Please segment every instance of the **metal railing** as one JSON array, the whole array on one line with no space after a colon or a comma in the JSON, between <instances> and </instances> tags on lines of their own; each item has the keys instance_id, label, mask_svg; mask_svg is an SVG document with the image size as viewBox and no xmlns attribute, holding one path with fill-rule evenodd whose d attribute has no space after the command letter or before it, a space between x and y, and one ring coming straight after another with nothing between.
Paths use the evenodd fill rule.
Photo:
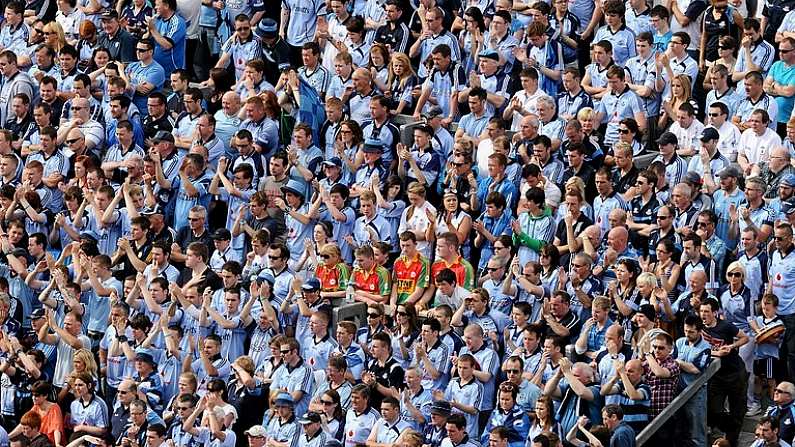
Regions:
<instances>
[{"instance_id":1,"label":"metal railing","mask_svg":"<svg viewBox=\"0 0 795 447\"><path fill-rule=\"evenodd\" d=\"M670 405L664 410L646 426L636 438L637 446L641 446L648 442L655 433L672 417L706 384L709 379L715 375L720 368L720 359L715 357L705 371L700 375L672 401ZM701 423L706 424L706 411L705 418Z\"/></svg>"}]
</instances>

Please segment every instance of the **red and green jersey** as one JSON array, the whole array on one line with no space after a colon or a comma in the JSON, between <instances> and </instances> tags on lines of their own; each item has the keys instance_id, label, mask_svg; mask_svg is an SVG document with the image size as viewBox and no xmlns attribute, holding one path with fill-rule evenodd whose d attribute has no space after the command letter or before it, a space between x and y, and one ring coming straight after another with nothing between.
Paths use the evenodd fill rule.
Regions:
<instances>
[{"instance_id":1,"label":"red and green jersey","mask_svg":"<svg viewBox=\"0 0 795 447\"><path fill-rule=\"evenodd\" d=\"M389 296L390 291L389 274L387 270L382 266L376 266L373 270L367 271L359 267L354 268L351 279L354 285L354 289L358 291L363 291L374 294L378 294L382 296Z\"/></svg>"},{"instance_id":2,"label":"red and green jersey","mask_svg":"<svg viewBox=\"0 0 795 447\"><path fill-rule=\"evenodd\" d=\"M468 290L472 290L474 287L474 271L472 265L465 259L459 256L455 263L449 264L445 261L441 259L434 262L431 268L431 276L435 279L438 273L445 268L452 270L456 276L457 285L461 286Z\"/></svg>"},{"instance_id":3,"label":"red and green jersey","mask_svg":"<svg viewBox=\"0 0 795 447\"><path fill-rule=\"evenodd\" d=\"M346 264L342 263L339 263L334 266L328 267L323 264L319 265L316 270L316 276L321 283L321 291L328 292L332 292L345 290L350 276L350 272Z\"/></svg>"},{"instance_id":4,"label":"red and green jersey","mask_svg":"<svg viewBox=\"0 0 795 447\"><path fill-rule=\"evenodd\" d=\"M408 298L418 287L423 288L427 287L429 282L429 263L428 259L417 253L413 259L402 256L395 261L393 268L393 277L392 275L393 286L397 291L397 304L403 304Z\"/></svg>"}]
</instances>

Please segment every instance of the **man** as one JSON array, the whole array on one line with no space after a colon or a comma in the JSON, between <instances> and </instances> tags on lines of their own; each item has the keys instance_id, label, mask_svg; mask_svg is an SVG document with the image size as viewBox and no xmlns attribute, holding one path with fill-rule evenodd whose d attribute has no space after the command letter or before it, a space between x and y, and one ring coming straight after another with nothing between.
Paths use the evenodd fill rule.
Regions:
<instances>
[{"instance_id":1,"label":"man","mask_svg":"<svg viewBox=\"0 0 795 447\"><path fill-rule=\"evenodd\" d=\"M35 124L30 113L30 98L24 93L19 93L13 96L11 107L12 114L7 117L7 121L4 123L3 128L11 131L14 136L24 136L30 133ZM21 145L18 137L13 146Z\"/></svg>"},{"instance_id":2,"label":"man","mask_svg":"<svg viewBox=\"0 0 795 447\"><path fill-rule=\"evenodd\" d=\"M206 247L209 252L214 248L211 241L211 235L207 228L207 212L205 208L201 206L191 208L187 212L187 225L178 229L174 243L170 248L171 252L171 259L179 263L184 263L186 258L186 252L191 243L195 242L200 243Z\"/></svg>"},{"instance_id":3,"label":"man","mask_svg":"<svg viewBox=\"0 0 795 447\"><path fill-rule=\"evenodd\" d=\"M296 411L306 413L312 393L313 379L312 370L310 366L306 364L300 355L300 344L293 338L287 338L280 344L280 351L283 362L273 373L273 382L271 385L271 390L281 390L287 392L295 402Z\"/></svg>"},{"instance_id":4,"label":"man","mask_svg":"<svg viewBox=\"0 0 795 447\"><path fill-rule=\"evenodd\" d=\"M776 217L764 199L766 185L762 179L758 177L751 177L746 181L745 194L746 202L737 208L737 214L731 216L732 223L739 222L738 228L740 232L749 227L753 227L758 231L757 240L761 243L766 243L773 230L773 226Z\"/></svg>"},{"instance_id":5,"label":"man","mask_svg":"<svg viewBox=\"0 0 795 447\"><path fill-rule=\"evenodd\" d=\"M445 429L448 435L441 442L440 447L474 447L480 445L477 439L477 432L472 433L472 440L470 437L468 427L463 415L455 412L448 417L445 424Z\"/></svg>"},{"instance_id":6,"label":"man","mask_svg":"<svg viewBox=\"0 0 795 447\"><path fill-rule=\"evenodd\" d=\"M279 70L280 66L291 62L291 46L279 35L277 22L273 18L267 17L262 19L256 27L255 34L261 39L261 43L263 54L263 60L267 61L266 66L265 76L269 83L275 85L278 81L281 74ZM298 62L299 57L299 53L295 52L294 63Z\"/></svg>"},{"instance_id":7,"label":"man","mask_svg":"<svg viewBox=\"0 0 795 447\"><path fill-rule=\"evenodd\" d=\"M709 126L714 128L718 131L719 137L717 145L718 151L731 162L736 162L737 158L737 147L742 135L736 125L729 120L730 115L729 108L722 101L716 101L709 106L708 121Z\"/></svg>"},{"instance_id":8,"label":"man","mask_svg":"<svg viewBox=\"0 0 795 447\"><path fill-rule=\"evenodd\" d=\"M596 297L591 304L591 313L592 317L587 319L584 324L581 332L575 343L575 351L579 355L583 355L590 359L594 359L597 353L605 344L605 334L608 328L613 325L613 321L609 318L610 303L603 297Z\"/></svg>"},{"instance_id":9,"label":"man","mask_svg":"<svg viewBox=\"0 0 795 447\"><path fill-rule=\"evenodd\" d=\"M545 385L544 392L556 400L560 399L561 403L556 415L561 424L561 429L567 432L575 425L579 416L585 414L592 423L601 423L601 413L602 399L600 395L600 385L594 381L594 374L592 368L584 363L576 363L572 365L571 361L564 357L558 361L560 366L552 377ZM561 384L560 380L565 377L566 381Z\"/></svg>"},{"instance_id":10,"label":"man","mask_svg":"<svg viewBox=\"0 0 795 447\"><path fill-rule=\"evenodd\" d=\"M778 132L782 133L786 131L786 124L790 116L795 105L795 76L792 76L795 72L792 68L795 63L795 39L788 37L779 42L778 49L781 59L773 63L764 84L764 88L765 92L774 97L776 101L778 110L777 119L777 128Z\"/></svg>"},{"instance_id":11,"label":"man","mask_svg":"<svg viewBox=\"0 0 795 447\"><path fill-rule=\"evenodd\" d=\"M57 361L53 378L53 385L61 388L65 386L68 375L72 372L73 366L73 356L75 351L79 349L91 349L91 341L87 336L82 334L82 315L74 311L67 313L63 320L63 327L58 326L53 311L48 311L45 324L41 326L37 334L40 342L50 345L57 345ZM48 333L51 328L55 334Z\"/></svg>"},{"instance_id":12,"label":"man","mask_svg":"<svg viewBox=\"0 0 795 447\"><path fill-rule=\"evenodd\" d=\"M442 125L449 125L456 117L458 113L458 100L459 92L466 86L467 76L462 65L453 59L453 51L448 44L440 44L432 50L433 67L422 86L422 92L418 100L414 118L419 120L421 112L427 111L433 105L438 106L445 116L442 120ZM457 41L453 43L457 51Z\"/></svg>"},{"instance_id":13,"label":"man","mask_svg":"<svg viewBox=\"0 0 795 447\"><path fill-rule=\"evenodd\" d=\"M430 319L423 322L420 333L421 341L416 344L414 350L410 353L412 358L412 364L416 366L417 370L421 375L421 384L423 388L430 391L445 388L449 380L450 356L454 354L449 351L449 347L440 340L439 335L441 328L438 320L434 319Z\"/></svg>"},{"instance_id":14,"label":"man","mask_svg":"<svg viewBox=\"0 0 795 447\"><path fill-rule=\"evenodd\" d=\"M605 406L602 410L602 419L604 424L611 432L610 447L634 447L636 444L635 439L636 433L627 423L624 419L624 411L620 405L613 404Z\"/></svg>"},{"instance_id":15,"label":"man","mask_svg":"<svg viewBox=\"0 0 795 447\"><path fill-rule=\"evenodd\" d=\"M566 68L563 72L562 78L563 92L558 93L557 100L557 108L559 116L568 122L570 120L576 117L576 115L582 108L594 106L591 99L581 86L581 76L578 70L573 68ZM512 130L520 130L512 128ZM527 71L532 72L532 70Z\"/></svg>"},{"instance_id":16,"label":"man","mask_svg":"<svg viewBox=\"0 0 795 447\"><path fill-rule=\"evenodd\" d=\"M163 67L165 75L170 75L173 70L185 68L186 28L186 21L177 12L177 0L157 0L154 6L156 15L148 21L148 33L144 36L150 38L155 42L153 58Z\"/></svg>"},{"instance_id":17,"label":"man","mask_svg":"<svg viewBox=\"0 0 795 447\"><path fill-rule=\"evenodd\" d=\"M500 53L494 50L487 49L480 52L478 56L480 76L471 71L469 78L468 88L464 88L459 96L459 102L464 103L469 95L469 90L479 87L486 91L487 110L490 115L493 115L495 110L501 109L506 103L509 97L508 90L507 92L509 79L503 72L499 72Z\"/></svg>"},{"instance_id":18,"label":"man","mask_svg":"<svg viewBox=\"0 0 795 447\"><path fill-rule=\"evenodd\" d=\"M310 411L302 416L298 421L301 425L302 433L299 437L297 447L322 447L326 445L326 435L322 428L321 415L316 412Z\"/></svg>"},{"instance_id":19,"label":"man","mask_svg":"<svg viewBox=\"0 0 795 447\"><path fill-rule=\"evenodd\" d=\"M688 48L693 42L698 41L696 32L692 33L693 38L688 32L678 31L673 34L670 40L670 45L667 51L663 51L656 62L657 67L656 90L662 92L663 99L670 95L670 85L675 76L679 74L684 74L688 76L691 81L691 89L695 84L699 69L697 61L691 57L688 52ZM694 25L697 21L697 16L693 16ZM678 5L673 6L678 8Z\"/></svg>"},{"instance_id":20,"label":"man","mask_svg":"<svg viewBox=\"0 0 795 447\"><path fill-rule=\"evenodd\" d=\"M795 297L789 293L795 293L794 277L791 268L795 268L795 247L793 247L793 234L792 227L787 224L778 224L774 231L774 250L770 256L769 271L770 282L766 290L779 297L778 314L784 322L786 327L795 333ZM795 371L795 335L785 332L784 343L787 347L787 364L790 371Z\"/></svg>"},{"instance_id":21,"label":"man","mask_svg":"<svg viewBox=\"0 0 795 447\"><path fill-rule=\"evenodd\" d=\"M224 142L231 142L232 137L238 130L242 121L238 115L240 111L241 105L240 96L234 92L228 91L222 96L221 107L213 116L215 119L215 132L219 139Z\"/></svg>"},{"instance_id":22,"label":"man","mask_svg":"<svg viewBox=\"0 0 795 447\"><path fill-rule=\"evenodd\" d=\"M35 89L33 80L26 72L22 72L18 69L17 62L17 56L12 50L5 50L0 53L0 71L3 77L3 82L0 88L0 101L3 105L0 109L0 123L6 123L13 115L12 99L18 94L25 94L29 100L33 98ZM13 24L9 23L2 28L4 33L7 28L13 28ZM10 5L6 9L6 11L14 7ZM2 37L0 34L0 45L2 45ZM20 27L27 27L21 23Z\"/></svg>"},{"instance_id":23,"label":"man","mask_svg":"<svg viewBox=\"0 0 795 447\"><path fill-rule=\"evenodd\" d=\"M304 64L298 70L298 76L314 88L322 101L324 98L332 77L327 68L320 63L320 50L317 42L307 42L303 44L301 51L301 58Z\"/></svg>"},{"instance_id":24,"label":"man","mask_svg":"<svg viewBox=\"0 0 795 447\"><path fill-rule=\"evenodd\" d=\"M279 131L278 124L266 114L265 105L261 97L257 96L253 96L248 98L245 102L245 120L240 124L239 129L249 132L251 136L249 139L252 143L257 142L265 147L269 154L273 154L279 147ZM253 153L253 143L247 147L243 148L239 148L238 152L247 159L251 159L252 165L258 173L263 161L254 161L256 157ZM232 166L236 166L237 160ZM242 146L239 141L239 146Z\"/></svg>"},{"instance_id":25,"label":"man","mask_svg":"<svg viewBox=\"0 0 795 447\"><path fill-rule=\"evenodd\" d=\"M771 122L768 126L775 131L778 113L776 101L764 91L764 78L759 72L753 71L745 75L745 97L738 102L732 121L741 131L745 131L750 125L749 120L753 112L758 109L764 110L768 113Z\"/></svg>"},{"instance_id":26,"label":"man","mask_svg":"<svg viewBox=\"0 0 795 447\"><path fill-rule=\"evenodd\" d=\"M774 418L766 416L761 418L757 424L755 431L756 440L751 445L751 447L782 447L790 444L780 438L778 421Z\"/></svg>"},{"instance_id":27,"label":"man","mask_svg":"<svg viewBox=\"0 0 795 447\"><path fill-rule=\"evenodd\" d=\"M795 393L795 385L787 381L783 381L778 384L774 391L773 405L768 409L766 417L774 419L780 428L779 436L780 440L791 443L795 437Z\"/></svg>"},{"instance_id":28,"label":"man","mask_svg":"<svg viewBox=\"0 0 795 447\"><path fill-rule=\"evenodd\" d=\"M417 303L423 296L429 283L430 269L429 261L417 249L416 235L410 231L406 231L400 234L400 243L401 255L395 260L392 278L392 290L389 304L393 306L407 302L413 304Z\"/></svg>"},{"instance_id":29,"label":"man","mask_svg":"<svg viewBox=\"0 0 795 447\"><path fill-rule=\"evenodd\" d=\"M459 355L470 354L474 357L481 368L472 372L475 377L483 386L483 396L493 396L496 390L496 377L500 367L498 354L485 342L485 338L486 334L482 326L473 322L468 325L464 330L464 339L465 345L459 353ZM491 412L494 408L494 403L491 398L485 397L480 402L478 409L479 413L479 425L484 427ZM495 339L491 337L491 342ZM455 361L452 366L455 367Z\"/></svg>"},{"instance_id":30,"label":"man","mask_svg":"<svg viewBox=\"0 0 795 447\"><path fill-rule=\"evenodd\" d=\"M238 82L243 76L244 70L248 61L262 59L262 49L260 41L252 31L252 25L248 15L241 14L234 17L234 34L221 46L221 55L215 66L217 68L226 68L231 60L235 70L235 77Z\"/></svg>"},{"instance_id":31,"label":"man","mask_svg":"<svg viewBox=\"0 0 795 447\"><path fill-rule=\"evenodd\" d=\"M527 28L525 32L528 37L530 45L527 46L526 56L520 52L519 58L524 63L526 67L531 67L538 71L538 84L541 90L554 98L558 93L560 89L560 83L563 76L564 63L563 52L563 46L559 40L550 38L547 32L548 26L540 22L536 25L531 23Z\"/></svg>"},{"instance_id":32,"label":"man","mask_svg":"<svg viewBox=\"0 0 795 447\"><path fill-rule=\"evenodd\" d=\"M400 403L395 397L389 396L382 401L381 406L381 417L372 428L365 445L375 447L388 445L392 445L403 431L410 429L410 425L406 421L402 420L400 413Z\"/></svg>"},{"instance_id":33,"label":"man","mask_svg":"<svg viewBox=\"0 0 795 447\"><path fill-rule=\"evenodd\" d=\"M699 316L689 315L684 318L684 337L679 338L676 342L676 350L677 355L676 362L680 369L680 379L683 386L689 386L707 367L711 358L711 346L702 336L703 322ZM691 445L695 446L702 445L706 442L706 428L704 424L706 409L707 389L706 385L700 388L690 401L685 404L683 410L687 416L688 434L688 439Z\"/></svg>"},{"instance_id":34,"label":"man","mask_svg":"<svg viewBox=\"0 0 795 447\"><path fill-rule=\"evenodd\" d=\"M87 335L93 340L92 348L96 347L103 336L110 313L110 298L114 293L118 296L123 296L123 288L122 283L113 277L111 269L111 259L106 255L99 255L90 260L86 257L80 257L79 264L81 272L87 273L87 280L81 283L81 289L89 294L84 309L84 316L87 320Z\"/></svg>"},{"instance_id":35,"label":"man","mask_svg":"<svg viewBox=\"0 0 795 447\"><path fill-rule=\"evenodd\" d=\"M132 90L133 96L133 102L139 110L148 110L153 119L156 119L167 114L165 107L166 101L163 96L162 113L154 113L146 107L156 99L148 95L154 93L164 85L166 78L166 73L164 67L154 59L154 43L150 40L139 40L136 44L135 49L138 61L132 63L126 67L125 73L129 81L128 89ZM166 129L161 128L150 132L146 132L147 138L151 138L157 130L171 130L170 128ZM145 131L148 127L146 117L144 123Z\"/></svg>"},{"instance_id":36,"label":"man","mask_svg":"<svg viewBox=\"0 0 795 447\"><path fill-rule=\"evenodd\" d=\"M316 30L318 17L324 15L326 3L321 0L314 0L308 3L301 0L283 0L281 4L281 20L279 21L278 36L290 46L289 59L293 66L299 66L303 53L302 49L305 44L313 41ZM267 45L274 47L276 43Z\"/></svg>"},{"instance_id":37,"label":"man","mask_svg":"<svg viewBox=\"0 0 795 447\"><path fill-rule=\"evenodd\" d=\"M353 389L351 393L351 406L345 416L345 428L343 438L345 447L356 447L354 446L365 444L369 437L370 432L380 418L378 413L375 409L371 407L370 398L371 392L369 387L364 384L358 384Z\"/></svg>"},{"instance_id":38,"label":"man","mask_svg":"<svg viewBox=\"0 0 795 447\"><path fill-rule=\"evenodd\" d=\"M582 205L582 199L579 193L575 191L568 191L565 196L565 202L568 209L564 219L558 223L553 243L563 258L563 262L567 263L569 258L572 253L577 253L582 247L582 241L578 236L588 227L594 223L579 209ZM578 151L577 155L582 155Z\"/></svg>"},{"instance_id":39,"label":"man","mask_svg":"<svg viewBox=\"0 0 795 447\"><path fill-rule=\"evenodd\" d=\"M746 395L747 373L742 360L738 354L738 348L742 346L748 342L748 336L731 323L716 318L720 307L717 300L710 298L700 304L700 315L704 324L702 332L703 337L712 347L711 356L721 357L721 367L708 383L708 409L707 418L709 426L718 428L725 432L728 440L736 444L740 431L740 427L746 411ZM725 409L724 401L728 401L728 415Z\"/></svg>"},{"instance_id":40,"label":"man","mask_svg":"<svg viewBox=\"0 0 795 447\"><path fill-rule=\"evenodd\" d=\"M562 190L566 182L573 177L579 177L585 184L585 198L590 201L594 199L597 193L594 180L595 170L590 163L585 163L585 147L581 144L572 144L566 148L566 156L568 160L568 167L563 173L560 186Z\"/></svg>"},{"instance_id":41,"label":"man","mask_svg":"<svg viewBox=\"0 0 795 447\"><path fill-rule=\"evenodd\" d=\"M447 232L437 236L436 255L436 260L431 266L431 282L428 286L425 293L420 302L421 307L428 307L437 289L436 285L437 277L442 270L449 269L455 274L455 283L467 290L471 290L474 286L474 270L471 264L459 253L459 242L457 234L452 232Z\"/></svg>"},{"instance_id":42,"label":"man","mask_svg":"<svg viewBox=\"0 0 795 447\"><path fill-rule=\"evenodd\" d=\"M379 141L384 148L384 152L381 157L381 161L385 167L389 167L395 158L397 145L400 141L400 132L397 126L391 122L389 112L389 100L385 97L381 95L376 95L369 99L369 114L373 120L369 122L362 122L362 133L365 140ZM352 115L350 119L355 119Z\"/></svg>"},{"instance_id":43,"label":"man","mask_svg":"<svg viewBox=\"0 0 795 447\"><path fill-rule=\"evenodd\" d=\"M367 304L386 303L390 297L389 274L385 268L375 262L373 248L368 245L358 247L355 252L356 267L352 270L351 279L354 290L354 300L363 302Z\"/></svg>"},{"instance_id":44,"label":"man","mask_svg":"<svg viewBox=\"0 0 795 447\"><path fill-rule=\"evenodd\" d=\"M752 112L748 121L749 126L742 134L739 143L737 160L746 175L750 174L754 165L769 161L770 151L774 148L781 145L781 138L773 129L769 128L768 124L771 118L767 111L761 109L757 109Z\"/></svg>"},{"instance_id":45,"label":"man","mask_svg":"<svg viewBox=\"0 0 795 447\"><path fill-rule=\"evenodd\" d=\"M598 194L593 203L595 224L601 228L601 233L606 234L610 229L608 217L612 210L617 209L628 210L629 207L623 197L614 189L611 181L609 168L601 167L595 176L595 183Z\"/></svg>"},{"instance_id":46,"label":"man","mask_svg":"<svg viewBox=\"0 0 795 447\"><path fill-rule=\"evenodd\" d=\"M206 263L209 259L209 252L206 244L199 242L192 242L186 250L185 267L180 273L177 283L181 287L189 281L198 282L198 286L203 290L208 287L214 290L219 290L222 286L222 280L209 267Z\"/></svg>"},{"instance_id":47,"label":"man","mask_svg":"<svg viewBox=\"0 0 795 447\"><path fill-rule=\"evenodd\" d=\"M763 39L760 20L753 17L749 17L744 20L743 27L743 36L732 76L733 81L741 84L744 77L751 72L755 72L760 73L762 77L766 76L771 67L774 59L775 49L771 44Z\"/></svg>"},{"instance_id":48,"label":"man","mask_svg":"<svg viewBox=\"0 0 795 447\"><path fill-rule=\"evenodd\" d=\"M719 180L718 174L730 164L729 160L722 154L718 150L718 142L721 136L715 128L710 127L704 128L699 138L701 142L701 146L698 157L694 156L692 157L688 166L688 172L695 172L704 179L705 185L713 184Z\"/></svg>"},{"instance_id":49,"label":"man","mask_svg":"<svg viewBox=\"0 0 795 447\"><path fill-rule=\"evenodd\" d=\"M3 28L0 32L0 49L4 50L8 50L16 54L24 54L27 47L30 34L30 27L24 22L25 2L12 1L7 4L4 10L4 24Z\"/></svg>"},{"instance_id":50,"label":"man","mask_svg":"<svg viewBox=\"0 0 795 447\"><path fill-rule=\"evenodd\" d=\"M728 119L734 116L739 101L743 99L741 93L737 90L729 85L729 73L728 68L721 64L715 64L710 71L710 84L711 88L706 97L705 107L708 109L719 102L723 104L728 111Z\"/></svg>"},{"instance_id":51,"label":"man","mask_svg":"<svg viewBox=\"0 0 795 447\"><path fill-rule=\"evenodd\" d=\"M369 387L372 391L369 398L373 405L379 405L386 396L395 396L404 386L405 372L398 362L392 356L391 337L382 331L373 335L370 352L371 356L362 375L362 382Z\"/></svg>"},{"instance_id":52,"label":"man","mask_svg":"<svg viewBox=\"0 0 795 447\"><path fill-rule=\"evenodd\" d=\"M403 18L403 10L404 6L400 0L387 0L384 5L384 9L386 14L386 24L379 27L375 32L374 41L386 45L393 52L405 53L411 36L410 32Z\"/></svg>"},{"instance_id":53,"label":"man","mask_svg":"<svg viewBox=\"0 0 795 447\"><path fill-rule=\"evenodd\" d=\"M99 36L98 41L100 46L109 50L111 60L117 60L125 63L134 62L136 59L135 47L137 39L122 26L119 20L119 12L115 9L106 9L100 16L102 31Z\"/></svg>"},{"instance_id":54,"label":"man","mask_svg":"<svg viewBox=\"0 0 795 447\"><path fill-rule=\"evenodd\" d=\"M428 69L425 63L431 56L435 49L441 45L447 45L450 50L450 56L453 61L457 62L461 60L458 41L452 33L445 29L443 22L444 13L440 7L434 7L430 9L426 9L422 32L414 44L410 47L408 55L412 58L420 56L420 64L418 74L421 78L426 78L429 74Z\"/></svg>"},{"instance_id":55,"label":"man","mask_svg":"<svg viewBox=\"0 0 795 447\"><path fill-rule=\"evenodd\" d=\"M765 199L774 199L781 194L782 189L787 189L787 186L795 186L795 182L791 185L788 184L787 180L795 171L791 163L791 155L787 149L781 146L772 148L768 163L761 163L752 167L752 175L757 175L761 177L767 186L765 195ZM768 203L775 210L780 210L780 203L776 205L776 199ZM780 200L786 200L786 195Z\"/></svg>"},{"instance_id":56,"label":"man","mask_svg":"<svg viewBox=\"0 0 795 447\"><path fill-rule=\"evenodd\" d=\"M203 97L201 91L190 87L185 93L183 101L186 109L175 119L173 133L175 137L175 145L179 148L184 150L190 148L193 142L194 133L196 128L199 117L204 113L202 105Z\"/></svg>"}]
</instances>

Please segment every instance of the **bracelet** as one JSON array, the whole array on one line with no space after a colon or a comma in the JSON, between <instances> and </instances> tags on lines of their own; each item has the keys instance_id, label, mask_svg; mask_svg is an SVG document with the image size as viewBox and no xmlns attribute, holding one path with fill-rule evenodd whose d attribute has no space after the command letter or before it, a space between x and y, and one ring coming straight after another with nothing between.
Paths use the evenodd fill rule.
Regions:
<instances>
[{"instance_id":1,"label":"bracelet","mask_svg":"<svg viewBox=\"0 0 795 447\"><path fill-rule=\"evenodd\" d=\"M128 338L126 336L122 335L116 337L117 341L124 343L128 342Z\"/></svg>"}]
</instances>

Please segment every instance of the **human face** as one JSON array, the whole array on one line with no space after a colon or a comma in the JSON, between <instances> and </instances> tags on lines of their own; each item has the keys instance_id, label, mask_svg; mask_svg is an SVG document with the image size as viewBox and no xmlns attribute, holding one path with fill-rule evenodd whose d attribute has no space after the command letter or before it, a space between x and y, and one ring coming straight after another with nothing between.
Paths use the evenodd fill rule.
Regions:
<instances>
[{"instance_id":1,"label":"human face","mask_svg":"<svg viewBox=\"0 0 795 447\"><path fill-rule=\"evenodd\" d=\"M583 154L577 151L571 150L566 153L568 158L570 166L579 168L578 167L582 165L584 158Z\"/></svg>"},{"instance_id":2,"label":"human face","mask_svg":"<svg viewBox=\"0 0 795 447\"><path fill-rule=\"evenodd\" d=\"M755 434L757 439L762 440L766 443L772 443L778 441L778 429L772 429L771 425L768 421L764 423L759 423L755 430Z\"/></svg>"},{"instance_id":3,"label":"human face","mask_svg":"<svg viewBox=\"0 0 795 447\"><path fill-rule=\"evenodd\" d=\"M76 379L73 384L74 391L76 396L81 398L90 394L89 387L86 383L79 379Z\"/></svg>"},{"instance_id":4,"label":"human face","mask_svg":"<svg viewBox=\"0 0 795 447\"><path fill-rule=\"evenodd\" d=\"M272 268L279 270L283 269L286 263L286 259L281 256L281 251L274 249L269 249L268 255Z\"/></svg>"},{"instance_id":5,"label":"human face","mask_svg":"<svg viewBox=\"0 0 795 447\"><path fill-rule=\"evenodd\" d=\"M480 98L471 95L468 99L468 104L472 113L479 114L483 112L484 108L484 102L479 99Z\"/></svg>"},{"instance_id":6,"label":"human face","mask_svg":"<svg viewBox=\"0 0 795 447\"><path fill-rule=\"evenodd\" d=\"M686 46L683 41L680 37L673 37L669 42L669 47L675 55L681 55L686 51Z\"/></svg>"},{"instance_id":7,"label":"human face","mask_svg":"<svg viewBox=\"0 0 795 447\"><path fill-rule=\"evenodd\" d=\"M614 93L619 94L624 90L626 84L624 79L623 81L619 76L608 77L608 85Z\"/></svg>"},{"instance_id":8,"label":"human face","mask_svg":"<svg viewBox=\"0 0 795 447\"><path fill-rule=\"evenodd\" d=\"M693 121L693 116L688 113L684 111L678 110L676 113L676 117L677 121L682 128L685 129L689 128Z\"/></svg>"},{"instance_id":9,"label":"human face","mask_svg":"<svg viewBox=\"0 0 795 447\"><path fill-rule=\"evenodd\" d=\"M20 23L22 19L22 15L17 13L11 8L7 7L4 12L4 19L11 25L16 25Z\"/></svg>"},{"instance_id":10,"label":"human face","mask_svg":"<svg viewBox=\"0 0 795 447\"><path fill-rule=\"evenodd\" d=\"M358 393L351 393L351 404L354 410L358 412L363 411L367 407L368 401L364 396Z\"/></svg>"},{"instance_id":11,"label":"human face","mask_svg":"<svg viewBox=\"0 0 795 447\"><path fill-rule=\"evenodd\" d=\"M706 236L711 236L714 231L714 226L712 222L708 217L704 216L699 216L697 219L697 228L704 231Z\"/></svg>"},{"instance_id":12,"label":"human face","mask_svg":"<svg viewBox=\"0 0 795 447\"><path fill-rule=\"evenodd\" d=\"M781 226L774 229L774 240L778 249L783 252L787 250L791 246L792 242L792 236L791 231L788 231L787 228Z\"/></svg>"},{"instance_id":13,"label":"human face","mask_svg":"<svg viewBox=\"0 0 795 447\"><path fill-rule=\"evenodd\" d=\"M417 253L416 246L416 242L410 240L400 240L400 245L401 251L405 256L409 257L413 257Z\"/></svg>"},{"instance_id":14,"label":"human face","mask_svg":"<svg viewBox=\"0 0 795 447\"><path fill-rule=\"evenodd\" d=\"M656 359L661 360L666 359L671 352L671 346L665 342L658 339L654 339L651 344L651 348L653 351ZM702 310L705 306L702 306Z\"/></svg>"},{"instance_id":15,"label":"human face","mask_svg":"<svg viewBox=\"0 0 795 447\"><path fill-rule=\"evenodd\" d=\"M153 55L152 49L150 49L147 45L138 43L136 46L136 53L138 60L145 63L150 61Z\"/></svg>"},{"instance_id":16,"label":"human face","mask_svg":"<svg viewBox=\"0 0 795 447\"><path fill-rule=\"evenodd\" d=\"M709 107L708 118L710 123L718 129L724 123L726 119L726 115L722 112L720 108L716 107Z\"/></svg>"},{"instance_id":17,"label":"human face","mask_svg":"<svg viewBox=\"0 0 795 447\"><path fill-rule=\"evenodd\" d=\"M555 296L550 299L551 308L551 312L555 317L560 318L567 314L569 310L569 305L559 297ZM582 268L582 267L573 266L578 269ZM581 265L585 265L583 262Z\"/></svg>"},{"instance_id":18,"label":"human face","mask_svg":"<svg viewBox=\"0 0 795 447\"><path fill-rule=\"evenodd\" d=\"M147 109L149 114L155 117L159 117L163 115L164 111L164 107L165 105L160 99L156 98L147 98Z\"/></svg>"},{"instance_id":19,"label":"human face","mask_svg":"<svg viewBox=\"0 0 795 447\"><path fill-rule=\"evenodd\" d=\"M757 135L762 135L765 131L767 127L767 123L763 121L759 114L753 113L748 120L749 125Z\"/></svg>"}]
</instances>

